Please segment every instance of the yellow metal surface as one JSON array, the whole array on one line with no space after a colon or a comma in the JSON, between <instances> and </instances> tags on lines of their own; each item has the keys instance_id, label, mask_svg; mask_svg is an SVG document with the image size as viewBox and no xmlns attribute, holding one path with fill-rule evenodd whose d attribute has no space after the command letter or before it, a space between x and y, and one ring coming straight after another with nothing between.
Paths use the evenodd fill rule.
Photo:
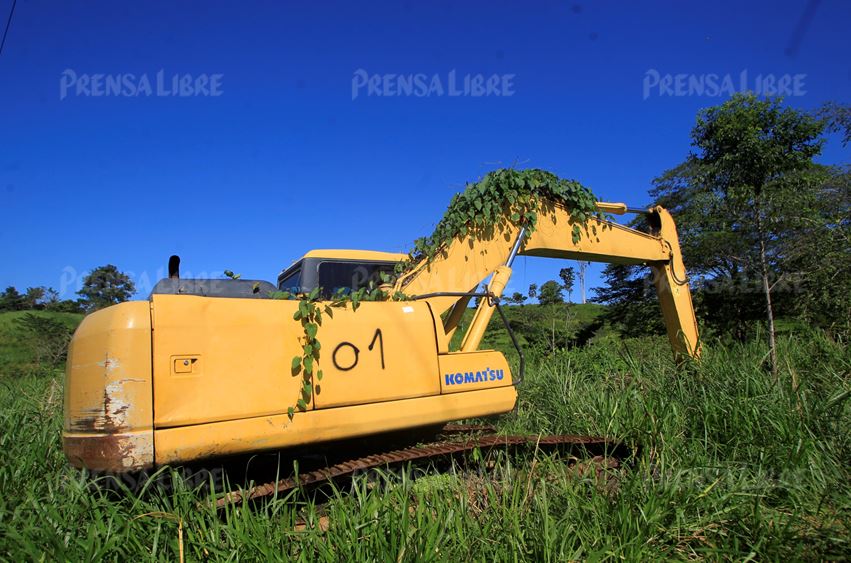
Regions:
<instances>
[{"instance_id":1,"label":"yellow metal surface","mask_svg":"<svg viewBox=\"0 0 851 563\"><path fill-rule=\"evenodd\" d=\"M120 471L148 467L154 463L152 416L151 333L150 306L149 302L127 302L96 312L86 317L75 332L67 358L64 409L63 448L72 465L87 467L94 470Z\"/></svg>"},{"instance_id":2,"label":"yellow metal surface","mask_svg":"<svg viewBox=\"0 0 851 563\"><path fill-rule=\"evenodd\" d=\"M629 264L640 264L652 261L666 261L670 259L670 249L661 238L640 232L611 222L589 219L580 242L572 242L571 232L574 222L567 210L558 205L550 205L540 209L537 227L521 247L520 254L553 258L585 260ZM499 267L505 264L519 229L511 225L501 232L494 232L487 238L475 241L457 239L430 262L423 262L409 275L399 280L396 288L410 295L420 295L438 292L466 292L475 288ZM454 305L458 298L436 297L429 300L435 315L441 315Z\"/></svg>"},{"instance_id":3,"label":"yellow metal surface","mask_svg":"<svg viewBox=\"0 0 851 563\"><path fill-rule=\"evenodd\" d=\"M440 390L435 324L427 303L423 302L365 302L355 312L351 308L334 310L333 318L324 320L318 334L322 347L322 355L318 364L323 373L322 382L316 382L315 405L317 409L438 394Z\"/></svg>"},{"instance_id":4,"label":"yellow metal surface","mask_svg":"<svg viewBox=\"0 0 851 563\"><path fill-rule=\"evenodd\" d=\"M597 202L596 205L597 209L605 213L611 213L621 215L626 213L628 208L626 204L622 203L602 202Z\"/></svg>"},{"instance_id":5,"label":"yellow metal surface","mask_svg":"<svg viewBox=\"0 0 851 563\"><path fill-rule=\"evenodd\" d=\"M302 347L299 340L303 333L300 324L292 319L298 301L262 299L212 298L197 296L156 294L152 296L153 346L154 425L159 428L284 413L298 398L302 380L291 373L291 360L296 355L301 355ZM190 359L189 372L177 371L186 359Z\"/></svg>"},{"instance_id":6,"label":"yellow metal surface","mask_svg":"<svg viewBox=\"0 0 851 563\"><path fill-rule=\"evenodd\" d=\"M173 366L172 375L190 375L194 373L200 373L201 368L199 362L200 358L196 356L179 356L173 358L172 366Z\"/></svg>"},{"instance_id":7,"label":"yellow metal surface","mask_svg":"<svg viewBox=\"0 0 851 563\"><path fill-rule=\"evenodd\" d=\"M681 362L689 357L700 358L699 334L685 267L683 261L675 224L669 212L661 207L655 207L660 222L659 229L661 238L670 246L672 259L666 262L658 262L650 264L670 344Z\"/></svg>"},{"instance_id":8,"label":"yellow metal surface","mask_svg":"<svg viewBox=\"0 0 851 563\"><path fill-rule=\"evenodd\" d=\"M471 352L477 350L492 317L495 307L489 301L489 299L481 299L467 332L464 337L461 347L461 351L466 352ZM496 298L500 298L510 278L512 271L510 267L506 266L499 266L496 269L488 286L488 291Z\"/></svg>"},{"instance_id":9,"label":"yellow metal surface","mask_svg":"<svg viewBox=\"0 0 851 563\"><path fill-rule=\"evenodd\" d=\"M173 463L220 455L236 454L266 449L277 449L355 437L455 420L508 412L514 407L517 395L513 386L490 389L344 407L313 411L296 415L292 421L285 415L276 415L198 425L155 430L155 440L158 464Z\"/></svg>"},{"instance_id":10,"label":"yellow metal surface","mask_svg":"<svg viewBox=\"0 0 851 563\"><path fill-rule=\"evenodd\" d=\"M232 299L174 295L153 295L154 349L155 426L160 428L285 413L298 399L303 376L291 372L292 358L302 353L303 328L293 317L298 301ZM438 394L440 388L433 318L426 303L377 302L361 304L357 312L347 309L335 309L333 318L326 317L317 335L323 349L316 368L323 371L323 381L312 379L315 391L311 409Z\"/></svg>"},{"instance_id":11,"label":"yellow metal surface","mask_svg":"<svg viewBox=\"0 0 851 563\"><path fill-rule=\"evenodd\" d=\"M567 211L560 206L553 206L539 215L537 227L521 251L522 255L539 256L553 258L583 260L625 264L639 264L655 261L666 261L670 259L670 249L660 237L640 232L612 222L590 219L584 229L580 241L573 243L571 232L574 222Z\"/></svg>"},{"instance_id":12,"label":"yellow metal surface","mask_svg":"<svg viewBox=\"0 0 851 563\"><path fill-rule=\"evenodd\" d=\"M302 258L320 258L371 261L392 261L397 262L407 259L407 254L387 252L363 250L339 249L315 249L306 253Z\"/></svg>"},{"instance_id":13,"label":"yellow metal surface","mask_svg":"<svg viewBox=\"0 0 851 563\"><path fill-rule=\"evenodd\" d=\"M509 366L505 358L501 353L494 351L478 351L469 353L459 352L440 355L441 393L455 393L473 391L484 389L511 386L513 382Z\"/></svg>"},{"instance_id":14,"label":"yellow metal surface","mask_svg":"<svg viewBox=\"0 0 851 563\"><path fill-rule=\"evenodd\" d=\"M643 233L612 222L589 218L579 241L573 242L571 234L575 222L565 208L559 205L545 204L539 209L537 226L519 250L521 255L627 264L645 264L655 272L655 282L670 342L678 359L699 356L697 325L673 219L667 211L657 206L648 218L659 223L654 234ZM412 272L397 281L395 289L411 295L423 295L441 292L469 292L504 265L519 231L516 226L510 225L501 231L496 230L477 240L457 239L430 261L423 260ZM435 316L445 316L446 320L437 331L439 351L443 353L448 351L450 339L462 317L466 303L455 296L436 296L428 299ZM598 208L619 211L623 205L598 202ZM481 337L477 333L471 343Z\"/></svg>"}]
</instances>

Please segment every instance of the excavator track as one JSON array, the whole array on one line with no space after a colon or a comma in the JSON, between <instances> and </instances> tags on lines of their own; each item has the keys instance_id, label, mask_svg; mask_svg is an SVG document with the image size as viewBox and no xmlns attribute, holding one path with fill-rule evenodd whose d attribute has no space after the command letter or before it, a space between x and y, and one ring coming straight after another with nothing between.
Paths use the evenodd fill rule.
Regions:
<instances>
[{"instance_id":1,"label":"excavator track","mask_svg":"<svg viewBox=\"0 0 851 563\"><path fill-rule=\"evenodd\" d=\"M598 474L603 470L617 468L622 460L629 454L628 449L623 445L601 437L572 435L516 436L496 435L494 428L485 426L448 425L442 430L441 435L478 432L478 435L469 435L464 440L443 441L357 458L292 477L252 487L246 490L230 492L215 501L217 508L287 492L300 488L334 482L355 475L360 472L376 469L390 469L411 463L432 463L457 459L477 449L493 450L499 448L510 450L529 448L545 453L568 453L576 463L580 459L588 459L597 464L596 470Z\"/></svg>"}]
</instances>

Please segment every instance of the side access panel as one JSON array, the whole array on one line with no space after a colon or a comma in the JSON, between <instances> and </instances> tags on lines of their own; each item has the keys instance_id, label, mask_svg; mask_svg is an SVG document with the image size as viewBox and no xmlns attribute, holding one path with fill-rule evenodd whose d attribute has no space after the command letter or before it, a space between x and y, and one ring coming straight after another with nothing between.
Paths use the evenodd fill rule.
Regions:
<instances>
[{"instance_id":1,"label":"side access panel","mask_svg":"<svg viewBox=\"0 0 851 563\"><path fill-rule=\"evenodd\" d=\"M504 356L500 352L489 350L470 352L456 352L439 355L439 359L441 374L440 382L442 394L465 392L509 386L513 384L510 368Z\"/></svg>"},{"instance_id":2,"label":"side access panel","mask_svg":"<svg viewBox=\"0 0 851 563\"><path fill-rule=\"evenodd\" d=\"M210 298L198 296L157 294L152 295L154 396L154 424L156 428L163 428L254 417L283 413L298 400L303 378L291 374L291 359L301 352L300 337L304 334L299 323L292 319L298 302L266 299Z\"/></svg>"},{"instance_id":3,"label":"side access panel","mask_svg":"<svg viewBox=\"0 0 851 563\"><path fill-rule=\"evenodd\" d=\"M423 302L362 302L356 312L349 308L335 308L331 320L325 316L317 337L321 345L321 357L318 364L323 373L322 382L316 382L315 405L317 409L387 401L440 394L439 373L434 319L427 303Z\"/></svg>"}]
</instances>

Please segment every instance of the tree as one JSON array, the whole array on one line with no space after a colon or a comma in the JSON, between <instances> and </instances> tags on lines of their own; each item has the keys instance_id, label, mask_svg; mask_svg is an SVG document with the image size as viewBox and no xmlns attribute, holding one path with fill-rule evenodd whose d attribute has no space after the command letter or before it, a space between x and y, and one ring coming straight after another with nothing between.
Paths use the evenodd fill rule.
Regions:
<instances>
[{"instance_id":1,"label":"tree","mask_svg":"<svg viewBox=\"0 0 851 563\"><path fill-rule=\"evenodd\" d=\"M85 303L82 299L74 300L68 299L47 304L45 308L50 311L57 312L80 313L86 313L86 307Z\"/></svg>"},{"instance_id":2,"label":"tree","mask_svg":"<svg viewBox=\"0 0 851 563\"><path fill-rule=\"evenodd\" d=\"M528 293L529 299L533 299L537 297L538 286L534 283L533 283L529 285Z\"/></svg>"},{"instance_id":3,"label":"tree","mask_svg":"<svg viewBox=\"0 0 851 563\"><path fill-rule=\"evenodd\" d=\"M77 292L82 298L83 303L88 311L93 311L128 300L135 291L135 286L129 276L119 271L117 267L110 264L93 269L84 279L82 289Z\"/></svg>"},{"instance_id":4,"label":"tree","mask_svg":"<svg viewBox=\"0 0 851 563\"><path fill-rule=\"evenodd\" d=\"M519 292L515 292L509 297L505 297L505 301L510 304L515 304L519 305L524 303L527 299L526 296Z\"/></svg>"},{"instance_id":5,"label":"tree","mask_svg":"<svg viewBox=\"0 0 851 563\"><path fill-rule=\"evenodd\" d=\"M26 290L23 300L25 309L36 309L43 308L43 303L46 293L46 287L28 287Z\"/></svg>"},{"instance_id":6,"label":"tree","mask_svg":"<svg viewBox=\"0 0 851 563\"><path fill-rule=\"evenodd\" d=\"M46 364L50 367L57 367L65 358L71 336L71 330L61 322L51 318L32 313L26 313L23 317L16 319L16 323L22 334L26 335L25 341L29 344L35 354L37 363Z\"/></svg>"},{"instance_id":7,"label":"tree","mask_svg":"<svg viewBox=\"0 0 851 563\"><path fill-rule=\"evenodd\" d=\"M839 104L835 102L826 102L816 113L816 117L826 120L829 131L842 134L842 143L845 147L851 140L851 106Z\"/></svg>"},{"instance_id":8,"label":"tree","mask_svg":"<svg viewBox=\"0 0 851 563\"><path fill-rule=\"evenodd\" d=\"M649 334L664 334L665 330L661 312L649 269L645 266L617 264L608 264L602 272L607 285L594 289L595 297L591 300L608 305L602 317L610 323L617 326L625 336L637 336Z\"/></svg>"},{"instance_id":9,"label":"tree","mask_svg":"<svg viewBox=\"0 0 851 563\"><path fill-rule=\"evenodd\" d=\"M783 275L792 286L796 297L789 301L795 312L812 324L823 327L847 338L851 335L851 278L848 274L851 270L851 167L837 167L817 166L814 173L819 176L816 190L810 206L798 211L794 227L782 239L782 252L779 262Z\"/></svg>"},{"instance_id":10,"label":"tree","mask_svg":"<svg viewBox=\"0 0 851 563\"><path fill-rule=\"evenodd\" d=\"M22 310L24 307L24 296L20 294L16 288L12 286L8 286L0 296L0 311L13 311Z\"/></svg>"},{"instance_id":11,"label":"tree","mask_svg":"<svg viewBox=\"0 0 851 563\"><path fill-rule=\"evenodd\" d=\"M807 177L799 173L812 169L813 157L821 152L825 122L805 113L781 106L781 99L760 99L752 94L737 94L723 104L701 111L691 135L697 152L689 157L696 164L701 188L709 190L721 200L748 247L746 255L739 257L749 267L755 267L761 283L768 329L771 369L775 377L778 369L772 296L772 277L776 255L772 244L783 235L782 218L802 204L800 196L807 193L806 186L799 185L799 181L807 182Z\"/></svg>"},{"instance_id":12,"label":"tree","mask_svg":"<svg viewBox=\"0 0 851 563\"><path fill-rule=\"evenodd\" d=\"M549 280L542 285L540 289L539 302L543 305L549 305L563 303L564 301L562 294L562 286L553 280Z\"/></svg>"},{"instance_id":13,"label":"tree","mask_svg":"<svg viewBox=\"0 0 851 563\"><path fill-rule=\"evenodd\" d=\"M764 307L759 299L760 283L751 261L747 258L755 244L743 231L741 222L737 221L720 191L708 188L701 183L699 162L689 160L654 179L651 194L657 204L667 208L676 218L679 238L684 261L690 278L696 312L711 327L742 341L746 338L750 325L764 317ZM649 226L641 216L629 225L645 232ZM628 318L639 318L629 314ZM625 302L621 307L629 307Z\"/></svg>"},{"instance_id":14,"label":"tree","mask_svg":"<svg viewBox=\"0 0 851 563\"><path fill-rule=\"evenodd\" d=\"M60 302L59 295L58 291L51 287L46 287L42 302L45 309L49 309L53 307Z\"/></svg>"},{"instance_id":15,"label":"tree","mask_svg":"<svg viewBox=\"0 0 851 563\"><path fill-rule=\"evenodd\" d=\"M571 267L566 267L568 268L563 268L559 271L559 275L562 281L562 285L563 289L567 292L568 296L568 302L571 302L571 298L570 298L574 284L575 278L575 270Z\"/></svg>"}]
</instances>

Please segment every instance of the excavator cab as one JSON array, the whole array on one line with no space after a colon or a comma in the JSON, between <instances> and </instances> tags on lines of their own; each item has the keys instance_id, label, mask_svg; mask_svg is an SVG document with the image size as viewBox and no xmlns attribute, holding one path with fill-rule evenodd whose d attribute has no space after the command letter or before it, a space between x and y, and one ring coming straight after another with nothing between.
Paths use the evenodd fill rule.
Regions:
<instances>
[{"instance_id":1,"label":"excavator cab","mask_svg":"<svg viewBox=\"0 0 851 563\"><path fill-rule=\"evenodd\" d=\"M308 294L315 288L320 288L320 297L328 299L341 289L347 292L374 285L379 286L382 282L382 274L392 275L397 264L406 258L405 254L369 251L343 250L312 250L279 274L277 281L277 290L297 294Z\"/></svg>"}]
</instances>

